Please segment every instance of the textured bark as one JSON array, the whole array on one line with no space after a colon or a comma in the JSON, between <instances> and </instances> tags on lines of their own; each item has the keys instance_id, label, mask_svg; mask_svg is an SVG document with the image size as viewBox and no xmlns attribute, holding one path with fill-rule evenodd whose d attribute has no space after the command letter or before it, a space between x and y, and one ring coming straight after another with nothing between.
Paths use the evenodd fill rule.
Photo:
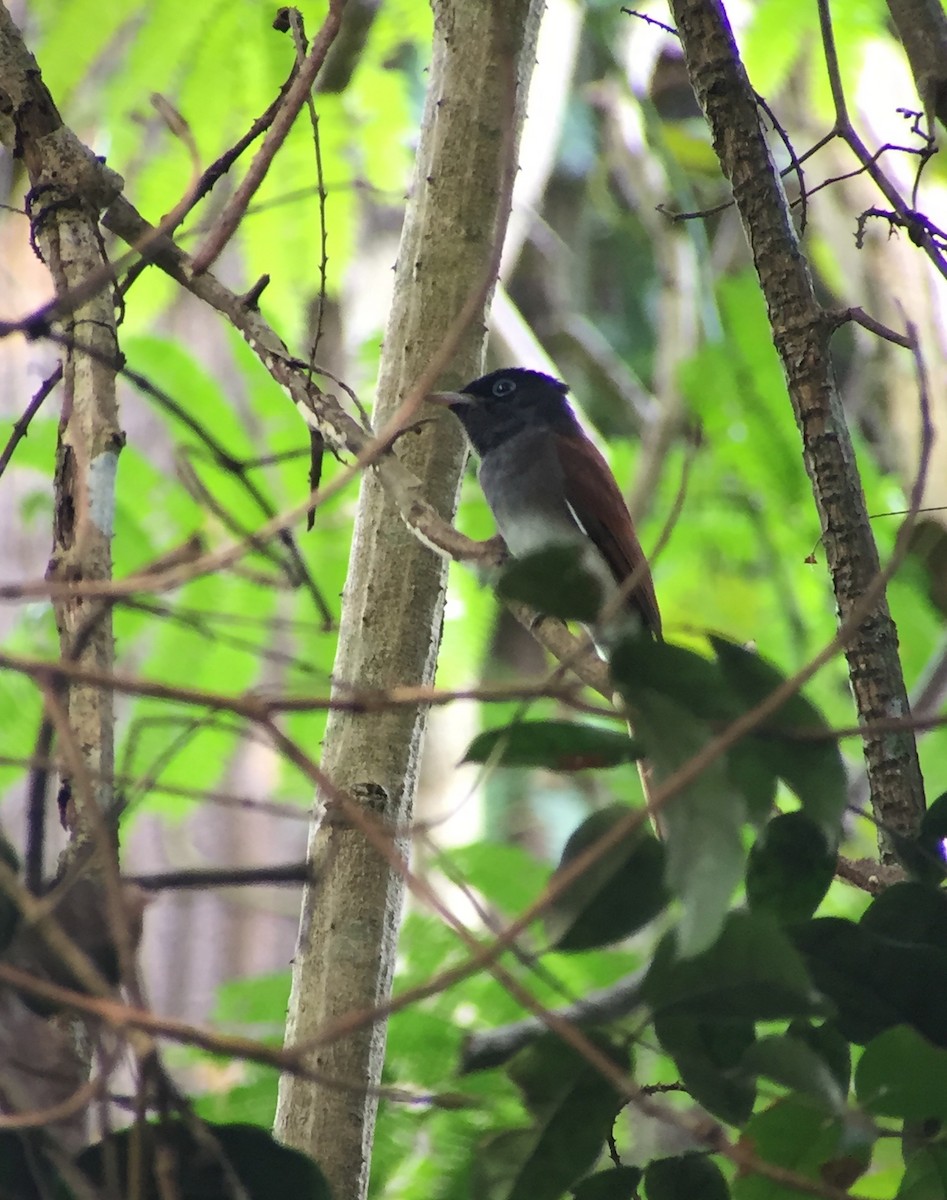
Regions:
<instances>
[{"instance_id":1,"label":"textured bark","mask_svg":"<svg viewBox=\"0 0 947 1200\"><path fill-rule=\"evenodd\" d=\"M508 214L501 211L504 131L520 124L543 0L498 0L470 5L466 0L436 0L433 60L422 134L396 270L395 300L386 335L378 388L377 425L382 426L441 345L450 324L481 279L496 239L502 238ZM358 832L333 821L331 806L311 837L311 853L321 885L305 894L287 1033L289 1043L311 1038L340 1015L374 1006L389 994L403 891L402 877L379 858ZM363 689L426 683L433 678L441 628L445 578L444 563L409 532L378 479L372 473L363 480L346 585L334 678ZM316 1049L311 1063L329 1082L328 1086L284 1076L277 1115L278 1136L318 1157L338 1200L365 1195L383 1054L386 1028L381 1020L372 1028ZM334 784L352 793L397 835L399 848L405 853L426 714L421 708L362 715L331 713L322 767ZM458 425L440 415L400 439L397 450L442 512L452 514L466 451ZM480 369L483 335L481 312L464 335L445 384L458 384ZM517 79L515 106L505 84L513 68Z\"/></svg>"},{"instance_id":2,"label":"textured bark","mask_svg":"<svg viewBox=\"0 0 947 1200\"><path fill-rule=\"evenodd\" d=\"M846 619L879 571L879 556L869 524L857 466L834 375L828 346L833 325L816 300L811 275L797 237L781 180L769 153L754 97L720 0L670 0L691 81L712 130L714 146L732 189L765 297L774 337L802 438L804 458L822 524L824 546L841 618ZM883 596L860 624L846 646L849 676L861 720L906 716L909 706L898 654L897 632ZM875 815L885 829L908 835L916 830L924 809L923 783L912 732L865 737L864 748ZM882 836L882 852L890 858L887 840Z\"/></svg>"},{"instance_id":3,"label":"textured bark","mask_svg":"<svg viewBox=\"0 0 947 1200\"><path fill-rule=\"evenodd\" d=\"M34 246L51 272L57 303L32 331L42 335L49 327L63 346L64 396L55 474L53 549L48 575L57 581L110 580L115 473L123 436L118 425L114 366L118 355L110 274L98 226L98 214L119 192L122 180L102 166L62 123L56 108L6 8L0 3L0 106L3 140L25 164L31 184L28 205ZM62 696L66 719L57 730L69 801L65 809L70 835L68 861L102 832L101 815L112 801L113 714L110 690L74 681ZM63 657L108 674L114 665L110 609L76 596L65 596L54 603ZM98 942L107 928L105 896L118 879L113 847L106 840L97 859L86 859L83 884L96 895L88 910L90 928L80 931ZM76 1049L79 1038L64 1039L52 1027L42 1057L55 1059L59 1068L55 1082L64 1096L74 1091L88 1071L88 1059ZM74 1141L86 1115L80 1107L62 1134ZM50 1080L37 1077L41 1101L49 1103ZM64 891L60 909L68 909L77 889ZM13 1103L18 1107L25 1096L21 1079Z\"/></svg>"}]
</instances>

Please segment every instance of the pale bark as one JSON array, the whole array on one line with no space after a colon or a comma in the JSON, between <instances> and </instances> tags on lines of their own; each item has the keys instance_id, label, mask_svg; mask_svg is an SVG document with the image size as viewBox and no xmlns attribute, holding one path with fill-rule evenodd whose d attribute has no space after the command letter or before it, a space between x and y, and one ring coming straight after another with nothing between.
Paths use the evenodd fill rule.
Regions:
<instances>
[{"instance_id":1,"label":"pale bark","mask_svg":"<svg viewBox=\"0 0 947 1200\"><path fill-rule=\"evenodd\" d=\"M542 0L500 0L472 5L463 0L439 0L435 4L434 50L421 140L397 265L394 298L380 370L376 424L382 427L440 347L450 325L479 282L509 215L501 209L505 132L522 122L523 99L532 65ZM321 885L306 892L294 970L287 1043L310 1039L343 1014L373 1007L389 994L404 882L356 831L334 820L330 807L326 819L314 826L310 850ZM363 479L345 594L334 680L366 689L427 682L433 678L441 627L445 578L444 563L411 534L374 473ZM338 1200L365 1195L385 1040L383 1020L371 1028L314 1050L311 1063L328 1082L324 1085L285 1076L282 1082L276 1127L280 1138L317 1156ZM390 829L404 853L414 797L426 712L421 708L362 715L334 712L330 716L322 768L335 785L351 793ZM441 513L452 514L466 452L459 428L443 415L401 438L396 449ZM482 312L469 324L443 383L457 383L479 372L483 338ZM517 80L515 104L506 83L513 65Z\"/></svg>"},{"instance_id":2,"label":"pale bark","mask_svg":"<svg viewBox=\"0 0 947 1200\"><path fill-rule=\"evenodd\" d=\"M110 273L98 225L98 214L119 192L122 180L102 166L64 125L34 63L5 7L0 3L0 105L3 140L25 163L31 186L27 202L34 245L53 276L57 304L33 332L51 332L63 347L63 398L55 476L53 548L48 575L58 582L106 581L110 579L115 477L123 436L118 424L115 382L118 351ZM73 932L74 943L84 950L108 941L109 918L119 925L124 921L113 844L104 834L103 815L112 803L113 703L110 689L74 680L61 695L47 694L48 718L56 727L68 800L64 811L71 838L65 861L76 864L78 851L95 840L96 856L84 858L82 892L94 902L85 906ZM105 674L113 669L113 640L109 608L74 595L63 595L54 603L63 658ZM57 1062L55 1080L38 1075L34 1104L48 1105L54 1082L62 1097L74 1092L88 1072L88 1056L77 1049L79 1037L67 1038L50 1028L48 1044L36 1056ZM0 1090L15 1108L30 1099L12 1062L10 1076L0 1073ZM85 1114L81 1106L58 1132L69 1145L81 1137ZM73 884L62 888L56 911L61 921L71 917L79 888ZM23 930L9 952L15 954L27 931Z\"/></svg>"}]
</instances>

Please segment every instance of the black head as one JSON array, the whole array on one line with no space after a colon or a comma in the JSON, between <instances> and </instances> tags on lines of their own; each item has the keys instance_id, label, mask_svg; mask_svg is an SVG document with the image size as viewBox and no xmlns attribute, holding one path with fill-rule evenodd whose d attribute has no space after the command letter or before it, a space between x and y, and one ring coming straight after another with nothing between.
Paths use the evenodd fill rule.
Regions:
<instances>
[{"instance_id":1,"label":"black head","mask_svg":"<svg viewBox=\"0 0 947 1200\"><path fill-rule=\"evenodd\" d=\"M436 402L447 405L460 419L475 450L481 456L527 428L545 428L575 435L578 424L566 398L569 387L557 379L539 372L520 368L508 368L495 371L471 382L455 393L440 393L430 398Z\"/></svg>"}]
</instances>

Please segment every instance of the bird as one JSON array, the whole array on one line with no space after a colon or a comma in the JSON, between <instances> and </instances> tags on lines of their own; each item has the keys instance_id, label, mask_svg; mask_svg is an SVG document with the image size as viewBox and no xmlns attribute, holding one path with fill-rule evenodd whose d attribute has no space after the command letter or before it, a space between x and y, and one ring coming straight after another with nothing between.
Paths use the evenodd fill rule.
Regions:
<instances>
[{"instance_id":1,"label":"bird","mask_svg":"<svg viewBox=\"0 0 947 1200\"><path fill-rule=\"evenodd\" d=\"M480 459L478 479L499 531L514 559L553 545L571 545L581 548L580 564L598 580L603 590L603 625L611 641L627 632L643 632L660 641L662 634L661 619L651 574L623 496L607 462L582 427L569 402L567 385L554 377L532 370L512 366L489 373L454 391L431 393L427 399L450 410L461 422L471 447Z\"/></svg>"}]
</instances>

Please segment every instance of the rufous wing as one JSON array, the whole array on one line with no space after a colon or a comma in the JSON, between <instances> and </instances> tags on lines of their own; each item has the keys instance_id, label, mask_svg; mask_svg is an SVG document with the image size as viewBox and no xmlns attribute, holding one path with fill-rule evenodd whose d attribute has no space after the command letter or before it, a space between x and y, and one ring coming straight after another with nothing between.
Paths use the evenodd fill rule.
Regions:
<instances>
[{"instance_id":1,"label":"rufous wing","mask_svg":"<svg viewBox=\"0 0 947 1200\"><path fill-rule=\"evenodd\" d=\"M628 606L639 613L647 629L657 638L661 638L661 620L650 570L635 531L623 497L605 459L590 440L557 433L557 449L564 479L566 498L582 526L601 554L619 586L634 575L637 579L626 600Z\"/></svg>"}]
</instances>

